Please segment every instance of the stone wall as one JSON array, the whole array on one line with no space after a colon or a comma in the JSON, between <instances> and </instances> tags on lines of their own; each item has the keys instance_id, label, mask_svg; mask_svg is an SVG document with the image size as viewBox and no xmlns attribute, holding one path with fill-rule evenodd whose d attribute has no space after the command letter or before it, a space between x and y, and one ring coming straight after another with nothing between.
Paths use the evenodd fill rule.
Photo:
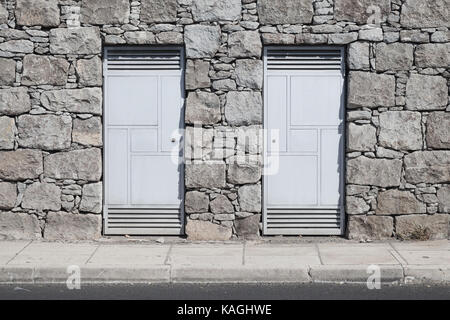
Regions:
<instances>
[{"instance_id":1,"label":"stone wall","mask_svg":"<svg viewBox=\"0 0 450 320\"><path fill-rule=\"evenodd\" d=\"M88 239L100 236L102 202L102 45L184 45L186 49L186 155L191 161L186 164L186 231L190 239L228 239L232 237L254 237L260 234L261 208L261 148L263 68L262 49L264 45L341 45L347 47L348 94L347 105L346 195L347 231L349 238L447 238L450 208L450 184L449 29L450 0L209 0L0 0L0 236L12 238ZM251 160L244 163L234 161L242 155ZM196 144L201 152L191 152ZM194 135L201 128L201 137Z\"/></svg>"}]
</instances>

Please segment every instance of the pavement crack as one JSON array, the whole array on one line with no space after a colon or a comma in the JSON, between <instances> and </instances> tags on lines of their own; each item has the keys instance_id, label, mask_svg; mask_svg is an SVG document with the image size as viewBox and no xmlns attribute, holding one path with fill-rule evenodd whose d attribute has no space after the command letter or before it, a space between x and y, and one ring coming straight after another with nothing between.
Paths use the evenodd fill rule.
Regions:
<instances>
[{"instance_id":1,"label":"pavement crack","mask_svg":"<svg viewBox=\"0 0 450 320\"><path fill-rule=\"evenodd\" d=\"M85 265L87 265L96 253L100 247L102 245L100 244L99 244L92 253L89 257L85 263Z\"/></svg>"},{"instance_id":2,"label":"pavement crack","mask_svg":"<svg viewBox=\"0 0 450 320\"><path fill-rule=\"evenodd\" d=\"M242 253L243 251L242 258L242 265L245 266L245 262L246 248L246 241L244 241L243 244L243 249Z\"/></svg>"},{"instance_id":3,"label":"pavement crack","mask_svg":"<svg viewBox=\"0 0 450 320\"><path fill-rule=\"evenodd\" d=\"M321 255L319 247L317 243L315 243L315 247L318 255L319 260L322 266L323 265L324 265Z\"/></svg>"},{"instance_id":4,"label":"pavement crack","mask_svg":"<svg viewBox=\"0 0 450 320\"><path fill-rule=\"evenodd\" d=\"M7 265L13 260L22 252L32 243L33 243L33 240L31 240L10 259L9 259L5 265Z\"/></svg>"},{"instance_id":5,"label":"pavement crack","mask_svg":"<svg viewBox=\"0 0 450 320\"><path fill-rule=\"evenodd\" d=\"M166 255L164 262L164 265L171 265L170 260L169 262L171 253L172 252L173 244L170 244L169 248Z\"/></svg>"}]
</instances>

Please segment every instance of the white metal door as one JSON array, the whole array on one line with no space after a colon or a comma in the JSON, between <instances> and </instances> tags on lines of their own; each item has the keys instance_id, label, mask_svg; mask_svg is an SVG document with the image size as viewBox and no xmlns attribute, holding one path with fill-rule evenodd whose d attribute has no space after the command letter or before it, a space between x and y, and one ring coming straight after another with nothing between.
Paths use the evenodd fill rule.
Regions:
<instances>
[{"instance_id":1,"label":"white metal door","mask_svg":"<svg viewBox=\"0 0 450 320\"><path fill-rule=\"evenodd\" d=\"M182 78L183 65L182 52L180 48L121 48L115 47L105 49L104 73L105 77L105 108L104 121L105 143L105 234L179 234L183 232L183 208L182 201L184 194L183 173L184 171L180 155L180 146L182 142L182 130L184 122L183 109L184 98Z\"/></svg>"},{"instance_id":2,"label":"white metal door","mask_svg":"<svg viewBox=\"0 0 450 320\"><path fill-rule=\"evenodd\" d=\"M274 173L264 175L264 234L341 234L343 230L343 158L344 146L343 141L344 105L343 100L344 72L342 48L294 47L270 47L265 49L265 127L268 131L265 141L265 159L278 157L279 169Z\"/></svg>"}]
</instances>

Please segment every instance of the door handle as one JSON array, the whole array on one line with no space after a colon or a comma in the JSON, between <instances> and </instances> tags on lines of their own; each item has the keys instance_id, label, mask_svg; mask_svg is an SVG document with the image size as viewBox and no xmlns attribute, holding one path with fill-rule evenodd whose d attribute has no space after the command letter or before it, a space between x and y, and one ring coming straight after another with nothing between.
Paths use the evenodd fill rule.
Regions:
<instances>
[{"instance_id":1,"label":"door handle","mask_svg":"<svg viewBox=\"0 0 450 320\"><path fill-rule=\"evenodd\" d=\"M176 141L175 137L174 139L173 137L171 140L172 143L175 143Z\"/></svg>"}]
</instances>

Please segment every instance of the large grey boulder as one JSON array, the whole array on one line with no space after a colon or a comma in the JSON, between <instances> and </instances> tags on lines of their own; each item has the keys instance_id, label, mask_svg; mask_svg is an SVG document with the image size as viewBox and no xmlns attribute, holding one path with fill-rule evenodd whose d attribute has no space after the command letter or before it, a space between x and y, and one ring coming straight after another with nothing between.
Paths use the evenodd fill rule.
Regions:
<instances>
[{"instance_id":1,"label":"large grey boulder","mask_svg":"<svg viewBox=\"0 0 450 320\"><path fill-rule=\"evenodd\" d=\"M83 86L101 86L103 81L102 74L102 60L98 57L94 57L90 59L81 59L76 62L76 70L78 77L79 84Z\"/></svg>"},{"instance_id":2,"label":"large grey boulder","mask_svg":"<svg viewBox=\"0 0 450 320\"><path fill-rule=\"evenodd\" d=\"M185 38L186 54L187 58L210 58L214 56L218 50L220 46L220 26L193 25L189 25L185 27L184 40Z\"/></svg>"},{"instance_id":3,"label":"large grey boulder","mask_svg":"<svg viewBox=\"0 0 450 320\"><path fill-rule=\"evenodd\" d=\"M58 4L58 0L17 0L16 8L15 13L16 20L18 25L25 26L35 26L52 27L60 25L60 10Z\"/></svg>"},{"instance_id":4,"label":"large grey boulder","mask_svg":"<svg viewBox=\"0 0 450 320\"><path fill-rule=\"evenodd\" d=\"M19 88L0 89L0 114L13 116L28 112L31 108L31 104L30 97L28 93L28 89L24 87L17 87Z\"/></svg>"},{"instance_id":5,"label":"large grey boulder","mask_svg":"<svg viewBox=\"0 0 450 320\"><path fill-rule=\"evenodd\" d=\"M413 62L413 56L414 48L412 44L399 43L395 43L389 44L381 43L376 45L376 67L377 71L387 71L394 70L392 71L408 70L412 68Z\"/></svg>"},{"instance_id":6,"label":"large grey boulder","mask_svg":"<svg viewBox=\"0 0 450 320\"><path fill-rule=\"evenodd\" d=\"M221 120L220 103L219 97L215 93L201 92L190 92L186 101L185 122L191 124L215 124Z\"/></svg>"},{"instance_id":7,"label":"large grey boulder","mask_svg":"<svg viewBox=\"0 0 450 320\"><path fill-rule=\"evenodd\" d=\"M415 0L406 0L403 4L401 10L401 17L400 22L403 27L414 28L448 27L450 27L449 10L450 4L449 0L435 0L431 1Z\"/></svg>"},{"instance_id":8,"label":"large grey boulder","mask_svg":"<svg viewBox=\"0 0 450 320\"><path fill-rule=\"evenodd\" d=\"M400 185L400 181L402 165L402 160L378 159L369 158L361 156L347 161L347 183L361 185L372 185L382 187L392 187Z\"/></svg>"},{"instance_id":9,"label":"large grey boulder","mask_svg":"<svg viewBox=\"0 0 450 320\"><path fill-rule=\"evenodd\" d=\"M83 185L82 194L79 210L82 212L101 213L102 211L102 181L97 183L92 183Z\"/></svg>"},{"instance_id":10,"label":"large grey boulder","mask_svg":"<svg viewBox=\"0 0 450 320\"><path fill-rule=\"evenodd\" d=\"M10 150L14 149L14 145L16 130L15 122L14 118L6 117L0 117L0 150Z\"/></svg>"},{"instance_id":11,"label":"large grey boulder","mask_svg":"<svg viewBox=\"0 0 450 320\"><path fill-rule=\"evenodd\" d=\"M261 60L247 59L240 59L236 61L235 73L236 77L236 82L238 86L246 87L252 89L261 90L263 82L263 63Z\"/></svg>"},{"instance_id":12,"label":"large grey boulder","mask_svg":"<svg viewBox=\"0 0 450 320\"><path fill-rule=\"evenodd\" d=\"M35 182L27 187L24 193L22 202L21 206L25 209L31 209L40 211L44 210L48 210L57 211L61 209L61 191L59 187L54 184Z\"/></svg>"},{"instance_id":13,"label":"large grey boulder","mask_svg":"<svg viewBox=\"0 0 450 320\"><path fill-rule=\"evenodd\" d=\"M335 0L334 5L334 16L337 21L346 21L355 22L359 24L377 24L385 21L391 10L390 0Z\"/></svg>"},{"instance_id":14,"label":"large grey boulder","mask_svg":"<svg viewBox=\"0 0 450 320\"><path fill-rule=\"evenodd\" d=\"M0 182L0 209L4 210L11 209L15 206L16 201L17 197L17 189L16 184L8 182Z\"/></svg>"},{"instance_id":15,"label":"large grey boulder","mask_svg":"<svg viewBox=\"0 0 450 320\"><path fill-rule=\"evenodd\" d=\"M365 42L354 42L349 45L348 54L347 59L348 57L348 65L351 70L370 70L369 53L369 43Z\"/></svg>"},{"instance_id":16,"label":"large grey boulder","mask_svg":"<svg viewBox=\"0 0 450 320\"><path fill-rule=\"evenodd\" d=\"M396 234L400 239L407 240L426 240L447 239L449 230L449 214L436 214L432 215L420 214L418 215L408 215L395 217Z\"/></svg>"},{"instance_id":17,"label":"large grey boulder","mask_svg":"<svg viewBox=\"0 0 450 320\"><path fill-rule=\"evenodd\" d=\"M195 220L188 219L187 222L185 231L188 238L188 240L196 241L215 240L229 240L232 235L232 229L230 228L207 221Z\"/></svg>"},{"instance_id":18,"label":"large grey boulder","mask_svg":"<svg viewBox=\"0 0 450 320\"><path fill-rule=\"evenodd\" d=\"M446 108L448 101L448 88L446 79L439 76L431 76L415 74L412 74L408 81L406 89L406 107L410 110L442 110Z\"/></svg>"},{"instance_id":19,"label":"large grey boulder","mask_svg":"<svg viewBox=\"0 0 450 320\"><path fill-rule=\"evenodd\" d=\"M75 214L63 212L48 212L47 219L44 231L44 238L50 240L89 240L96 239L101 237L101 215L91 214Z\"/></svg>"},{"instance_id":20,"label":"large grey boulder","mask_svg":"<svg viewBox=\"0 0 450 320\"><path fill-rule=\"evenodd\" d=\"M23 62L23 66L22 85L57 85L61 86L66 84L67 80L67 75L69 67L69 63L65 59L31 54L24 57Z\"/></svg>"},{"instance_id":21,"label":"large grey boulder","mask_svg":"<svg viewBox=\"0 0 450 320\"><path fill-rule=\"evenodd\" d=\"M228 39L229 55L231 57L239 58L256 57L260 57L262 53L262 44L260 35L258 31L238 31L230 34Z\"/></svg>"},{"instance_id":22,"label":"large grey boulder","mask_svg":"<svg viewBox=\"0 0 450 320\"><path fill-rule=\"evenodd\" d=\"M386 216L367 216L353 215L349 216L347 226L347 233L349 239L361 240L368 239L375 240L388 238L392 237L393 231L393 218Z\"/></svg>"},{"instance_id":23,"label":"large grey boulder","mask_svg":"<svg viewBox=\"0 0 450 320\"><path fill-rule=\"evenodd\" d=\"M450 43L444 44L422 44L417 46L415 52L415 62L416 66L423 68L429 68L427 67L435 68L439 67L443 68L447 68L450 64Z\"/></svg>"},{"instance_id":24,"label":"large grey boulder","mask_svg":"<svg viewBox=\"0 0 450 320\"><path fill-rule=\"evenodd\" d=\"M348 142L347 146L349 151L375 151L375 144L377 143L376 132L376 128L370 124L358 125L353 123L349 123L348 130L347 132L348 136Z\"/></svg>"},{"instance_id":25,"label":"large grey boulder","mask_svg":"<svg viewBox=\"0 0 450 320\"><path fill-rule=\"evenodd\" d=\"M187 188L221 188L225 187L226 183L225 178L225 163L221 162L203 162L199 163L190 163L186 164L185 171L185 183Z\"/></svg>"},{"instance_id":26,"label":"large grey boulder","mask_svg":"<svg viewBox=\"0 0 450 320\"><path fill-rule=\"evenodd\" d=\"M128 23L130 11L130 2L127 0L82 0L81 4L80 21L84 23L95 25L112 24L119 24Z\"/></svg>"},{"instance_id":27,"label":"large grey boulder","mask_svg":"<svg viewBox=\"0 0 450 320\"><path fill-rule=\"evenodd\" d=\"M439 149L450 149L450 112L434 112L429 115L427 120L427 124L426 137L427 146L432 148Z\"/></svg>"},{"instance_id":28,"label":"large grey boulder","mask_svg":"<svg viewBox=\"0 0 450 320\"><path fill-rule=\"evenodd\" d=\"M185 194L185 212L188 213L199 213L208 212L209 206L209 197L205 193L197 191L190 191Z\"/></svg>"},{"instance_id":29,"label":"large grey boulder","mask_svg":"<svg viewBox=\"0 0 450 320\"><path fill-rule=\"evenodd\" d=\"M79 180L96 181L100 180L102 173L101 151L97 148L89 148L91 149L76 150L67 152L63 152L51 154L45 157L44 162L44 172L45 176L56 179L72 179Z\"/></svg>"},{"instance_id":30,"label":"large grey boulder","mask_svg":"<svg viewBox=\"0 0 450 320\"><path fill-rule=\"evenodd\" d=\"M426 205L418 200L414 195L414 194L408 191L403 191L392 189L378 193L377 202L376 215L388 215L407 214L422 213L426 213Z\"/></svg>"},{"instance_id":31,"label":"large grey boulder","mask_svg":"<svg viewBox=\"0 0 450 320\"><path fill-rule=\"evenodd\" d=\"M406 111L388 111L380 114L379 119L380 130L379 137L379 142L381 146L398 150L418 150L422 148L422 139L421 116L420 112Z\"/></svg>"},{"instance_id":32,"label":"large grey boulder","mask_svg":"<svg viewBox=\"0 0 450 320\"><path fill-rule=\"evenodd\" d=\"M257 237L259 234L259 228L261 220L261 215L259 214L254 214L244 218L237 219L234 221L234 225L236 230L236 234L240 237Z\"/></svg>"},{"instance_id":33,"label":"large grey boulder","mask_svg":"<svg viewBox=\"0 0 450 320\"><path fill-rule=\"evenodd\" d=\"M450 183L450 151L417 151L405 156L404 160L405 168L405 177L406 181L413 184L424 183Z\"/></svg>"},{"instance_id":34,"label":"large grey boulder","mask_svg":"<svg viewBox=\"0 0 450 320\"><path fill-rule=\"evenodd\" d=\"M257 124L262 124L262 100L260 92L238 91L232 91L227 94L226 98L225 113L225 117L228 123L233 126L237 126Z\"/></svg>"},{"instance_id":35,"label":"large grey boulder","mask_svg":"<svg viewBox=\"0 0 450 320\"><path fill-rule=\"evenodd\" d=\"M18 133L19 137L18 142L21 147L48 150L48 151L65 149L70 147L71 143L72 123L72 118L69 116L43 115L22 115L18 117Z\"/></svg>"},{"instance_id":36,"label":"large grey boulder","mask_svg":"<svg viewBox=\"0 0 450 320\"><path fill-rule=\"evenodd\" d=\"M228 198L224 195L219 195L210 202L210 208L212 213L217 214L230 214L234 213L234 208L232 204Z\"/></svg>"},{"instance_id":37,"label":"large grey boulder","mask_svg":"<svg viewBox=\"0 0 450 320\"><path fill-rule=\"evenodd\" d=\"M16 77L16 64L15 60L11 59L0 58L0 86L10 86L15 83Z\"/></svg>"},{"instance_id":38,"label":"large grey boulder","mask_svg":"<svg viewBox=\"0 0 450 320\"><path fill-rule=\"evenodd\" d=\"M260 22L263 24L308 24L312 22L312 20L314 9L312 0L258 0L257 5Z\"/></svg>"},{"instance_id":39,"label":"large grey boulder","mask_svg":"<svg viewBox=\"0 0 450 320\"><path fill-rule=\"evenodd\" d=\"M193 0L191 9L194 21L198 22L207 21L231 21L238 20L241 16L241 0L229 0L225 1L221 0Z\"/></svg>"},{"instance_id":40,"label":"large grey boulder","mask_svg":"<svg viewBox=\"0 0 450 320\"><path fill-rule=\"evenodd\" d=\"M354 196L347 196L346 199L345 204L346 210L346 214L351 215L365 214L366 213L370 210L370 207L363 198Z\"/></svg>"},{"instance_id":41,"label":"large grey boulder","mask_svg":"<svg viewBox=\"0 0 450 320\"><path fill-rule=\"evenodd\" d=\"M189 59L186 64L185 79L185 86L187 90L192 90L202 88L207 88L211 86L211 81L209 75L210 62L198 59L193 60Z\"/></svg>"},{"instance_id":42,"label":"large grey boulder","mask_svg":"<svg viewBox=\"0 0 450 320\"><path fill-rule=\"evenodd\" d=\"M178 5L177 0L141 0L141 5L140 18L142 22L151 23L176 22L177 17L177 9Z\"/></svg>"},{"instance_id":43,"label":"large grey boulder","mask_svg":"<svg viewBox=\"0 0 450 320\"><path fill-rule=\"evenodd\" d=\"M241 211L250 212L261 212L261 200L262 196L261 187L260 185L242 185L238 190L238 197Z\"/></svg>"},{"instance_id":44,"label":"large grey boulder","mask_svg":"<svg viewBox=\"0 0 450 320\"><path fill-rule=\"evenodd\" d=\"M25 239L28 240L37 239L41 238L41 229L37 217L34 215L21 212L0 212L0 239L15 240Z\"/></svg>"},{"instance_id":45,"label":"large grey boulder","mask_svg":"<svg viewBox=\"0 0 450 320\"><path fill-rule=\"evenodd\" d=\"M395 106L395 77L391 75L379 74L367 72L355 71L351 71L349 79L348 108L369 107L370 108Z\"/></svg>"},{"instance_id":46,"label":"large grey boulder","mask_svg":"<svg viewBox=\"0 0 450 320\"><path fill-rule=\"evenodd\" d=\"M437 196L439 203L439 212L446 213L450 213L450 184L443 186L439 188L437 192Z\"/></svg>"},{"instance_id":47,"label":"large grey boulder","mask_svg":"<svg viewBox=\"0 0 450 320\"><path fill-rule=\"evenodd\" d=\"M102 43L101 45L100 30L96 27L81 27L77 28L64 28L52 29L49 36L50 42L50 52L53 54L73 54L77 55L82 54L97 54L101 53Z\"/></svg>"},{"instance_id":48,"label":"large grey boulder","mask_svg":"<svg viewBox=\"0 0 450 320\"><path fill-rule=\"evenodd\" d=\"M20 180L33 179L38 178L43 171L43 167L42 152L39 150L22 149L14 151L8 151L0 152L0 179L11 180Z\"/></svg>"},{"instance_id":49,"label":"large grey boulder","mask_svg":"<svg viewBox=\"0 0 450 320\"><path fill-rule=\"evenodd\" d=\"M84 88L82 89L69 89L46 91L41 95L41 103L46 109L57 112L89 113L97 115L102 115L102 90L99 88Z\"/></svg>"},{"instance_id":50,"label":"large grey boulder","mask_svg":"<svg viewBox=\"0 0 450 320\"><path fill-rule=\"evenodd\" d=\"M102 123L100 117L93 117L84 120L77 118L73 120L72 139L72 142L77 143L82 145L95 146L102 146Z\"/></svg>"}]
</instances>

